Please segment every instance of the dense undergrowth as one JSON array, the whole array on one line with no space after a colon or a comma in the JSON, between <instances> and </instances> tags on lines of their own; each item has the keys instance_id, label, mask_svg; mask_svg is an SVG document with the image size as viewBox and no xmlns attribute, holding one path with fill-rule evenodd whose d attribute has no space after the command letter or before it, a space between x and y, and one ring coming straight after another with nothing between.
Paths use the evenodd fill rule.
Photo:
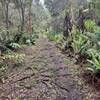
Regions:
<instances>
[{"instance_id":1,"label":"dense undergrowth","mask_svg":"<svg viewBox=\"0 0 100 100\"><path fill-rule=\"evenodd\" d=\"M84 68L87 70L84 70L92 74L93 76L100 78L100 27L97 26L95 22L91 20L87 20L85 23L86 29L87 29L84 33L77 31L77 28L74 33L73 32L71 37L66 37L68 38L64 40L61 34L57 34L51 33L53 34L48 34L47 37L51 40L56 42L57 43L57 47L58 47L65 52L66 50L71 52L72 56L73 54L76 60L76 63L81 64L83 67L85 63L87 66ZM99 74L99 77L98 76Z\"/></svg>"},{"instance_id":2,"label":"dense undergrowth","mask_svg":"<svg viewBox=\"0 0 100 100\"><path fill-rule=\"evenodd\" d=\"M9 31L4 30L0 30L0 43L1 41L0 48L1 52L0 53L0 79L2 79L2 78L6 72L6 70L10 68L11 66L16 67L22 66L23 62L24 64L25 54L20 53L16 52L18 51L26 45L29 46L35 45L35 43L38 37L38 35L34 34L34 33L30 35L31 34L19 32L20 33L12 33ZM15 35L12 35L13 34Z\"/></svg>"}]
</instances>

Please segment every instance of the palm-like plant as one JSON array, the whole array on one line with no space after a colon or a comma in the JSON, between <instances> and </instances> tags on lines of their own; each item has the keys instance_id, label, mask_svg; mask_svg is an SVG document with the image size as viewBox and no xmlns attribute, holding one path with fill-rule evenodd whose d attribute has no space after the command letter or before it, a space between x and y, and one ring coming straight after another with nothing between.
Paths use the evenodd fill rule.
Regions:
<instances>
[{"instance_id":1,"label":"palm-like plant","mask_svg":"<svg viewBox=\"0 0 100 100\"><path fill-rule=\"evenodd\" d=\"M72 46L74 50L74 53L78 54L82 54L85 53L85 52L87 48L88 44L89 40L88 42L88 37L87 37L84 35L80 33L79 33L77 34L76 34L75 38L73 40Z\"/></svg>"},{"instance_id":2,"label":"palm-like plant","mask_svg":"<svg viewBox=\"0 0 100 100\"><path fill-rule=\"evenodd\" d=\"M91 59L88 60L88 62L92 65L87 69L93 72L94 73L100 73L100 54L97 50L91 49L87 51L89 52L88 53L91 58Z\"/></svg>"},{"instance_id":3,"label":"palm-like plant","mask_svg":"<svg viewBox=\"0 0 100 100\"><path fill-rule=\"evenodd\" d=\"M88 38L96 49L99 49L100 47L100 32L98 31L94 33L87 32L89 33L86 34Z\"/></svg>"}]
</instances>

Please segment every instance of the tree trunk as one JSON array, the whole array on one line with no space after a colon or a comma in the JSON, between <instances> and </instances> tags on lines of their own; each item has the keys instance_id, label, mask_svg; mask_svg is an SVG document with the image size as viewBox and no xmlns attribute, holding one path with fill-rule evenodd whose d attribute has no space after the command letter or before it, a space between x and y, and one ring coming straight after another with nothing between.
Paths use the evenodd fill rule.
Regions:
<instances>
[{"instance_id":1,"label":"tree trunk","mask_svg":"<svg viewBox=\"0 0 100 100\"><path fill-rule=\"evenodd\" d=\"M21 10L18 10L21 15L21 30L23 33L24 29L25 19L25 12L24 1L22 0L18 0L20 1L16 0L16 3L18 3L18 7L20 8L17 8Z\"/></svg>"},{"instance_id":2,"label":"tree trunk","mask_svg":"<svg viewBox=\"0 0 100 100\"><path fill-rule=\"evenodd\" d=\"M6 20L6 26L7 32L8 34L9 24L9 7L8 9L9 5L9 2L6 2L6 9L5 16L6 14L5 18L6 16L5 22Z\"/></svg>"},{"instance_id":3,"label":"tree trunk","mask_svg":"<svg viewBox=\"0 0 100 100\"><path fill-rule=\"evenodd\" d=\"M22 33L24 30L24 26L25 18L24 20L25 15L24 6L22 1L20 0L21 2L20 1L21 5L21 12L22 16L21 14L22 18L21 29Z\"/></svg>"},{"instance_id":4,"label":"tree trunk","mask_svg":"<svg viewBox=\"0 0 100 100\"><path fill-rule=\"evenodd\" d=\"M28 28L28 33L32 34L32 11L31 13L32 1L34 0L31 0L29 6L29 15Z\"/></svg>"}]
</instances>

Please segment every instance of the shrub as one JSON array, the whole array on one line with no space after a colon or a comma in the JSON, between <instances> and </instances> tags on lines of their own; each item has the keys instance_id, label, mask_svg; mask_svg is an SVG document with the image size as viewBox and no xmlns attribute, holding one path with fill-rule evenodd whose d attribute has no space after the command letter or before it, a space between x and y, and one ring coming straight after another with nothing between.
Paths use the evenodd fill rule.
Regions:
<instances>
[{"instance_id":1,"label":"shrub","mask_svg":"<svg viewBox=\"0 0 100 100\"><path fill-rule=\"evenodd\" d=\"M22 54L13 53L5 55L4 59L6 60L7 59L11 61L16 64L16 65L21 64L24 62L25 54Z\"/></svg>"},{"instance_id":2,"label":"shrub","mask_svg":"<svg viewBox=\"0 0 100 100\"><path fill-rule=\"evenodd\" d=\"M86 22L85 20L85 26L87 30L87 31L92 32L94 32L96 28L96 26L97 26L95 22L91 20L87 20Z\"/></svg>"},{"instance_id":3,"label":"shrub","mask_svg":"<svg viewBox=\"0 0 100 100\"><path fill-rule=\"evenodd\" d=\"M99 73L100 75L100 52L96 51L98 50L91 49L87 51L89 52L88 53L91 58L92 59L88 59L88 62L92 65L87 69L93 72L94 73Z\"/></svg>"},{"instance_id":4,"label":"shrub","mask_svg":"<svg viewBox=\"0 0 100 100\"><path fill-rule=\"evenodd\" d=\"M30 46L35 44L35 42L38 37L39 36L35 34L29 35L26 33L24 33L21 39L21 42Z\"/></svg>"},{"instance_id":5,"label":"shrub","mask_svg":"<svg viewBox=\"0 0 100 100\"><path fill-rule=\"evenodd\" d=\"M75 55L76 54L83 54L87 51L89 40L88 42L88 37L87 37L81 33L76 33L72 43L72 46L74 50Z\"/></svg>"},{"instance_id":6,"label":"shrub","mask_svg":"<svg viewBox=\"0 0 100 100\"><path fill-rule=\"evenodd\" d=\"M4 64L4 59L2 58L0 58L0 77L2 77L3 76L5 71L6 71L7 67L5 63Z\"/></svg>"},{"instance_id":7,"label":"shrub","mask_svg":"<svg viewBox=\"0 0 100 100\"><path fill-rule=\"evenodd\" d=\"M100 32L92 33L89 32L86 34L89 40L91 41L92 45L93 48L100 49Z\"/></svg>"},{"instance_id":8,"label":"shrub","mask_svg":"<svg viewBox=\"0 0 100 100\"><path fill-rule=\"evenodd\" d=\"M38 35L34 34L30 36L31 43L34 45L36 40L39 38Z\"/></svg>"},{"instance_id":9,"label":"shrub","mask_svg":"<svg viewBox=\"0 0 100 100\"><path fill-rule=\"evenodd\" d=\"M25 45L26 44L30 46L32 45L31 41L32 40L28 39L25 41Z\"/></svg>"},{"instance_id":10,"label":"shrub","mask_svg":"<svg viewBox=\"0 0 100 100\"><path fill-rule=\"evenodd\" d=\"M55 41L57 43L62 39L62 35L60 34L48 33L47 36L51 41Z\"/></svg>"},{"instance_id":11,"label":"shrub","mask_svg":"<svg viewBox=\"0 0 100 100\"><path fill-rule=\"evenodd\" d=\"M22 47L17 43L10 43L9 46L9 48L14 49L18 49Z\"/></svg>"}]
</instances>

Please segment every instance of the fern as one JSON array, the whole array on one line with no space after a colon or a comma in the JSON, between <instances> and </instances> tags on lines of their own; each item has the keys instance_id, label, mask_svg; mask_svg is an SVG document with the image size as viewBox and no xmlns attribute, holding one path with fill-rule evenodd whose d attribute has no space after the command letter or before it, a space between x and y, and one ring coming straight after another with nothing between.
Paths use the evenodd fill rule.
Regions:
<instances>
[{"instance_id":1,"label":"fern","mask_svg":"<svg viewBox=\"0 0 100 100\"><path fill-rule=\"evenodd\" d=\"M88 53L91 58L92 59L87 60L91 65L91 67L89 69L93 70L91 71L95 73L99 72L100 74L99 70L100 72L100 54L97 50L91 49L87 51L89 52Z\"/></svg>"}]
</instances>

